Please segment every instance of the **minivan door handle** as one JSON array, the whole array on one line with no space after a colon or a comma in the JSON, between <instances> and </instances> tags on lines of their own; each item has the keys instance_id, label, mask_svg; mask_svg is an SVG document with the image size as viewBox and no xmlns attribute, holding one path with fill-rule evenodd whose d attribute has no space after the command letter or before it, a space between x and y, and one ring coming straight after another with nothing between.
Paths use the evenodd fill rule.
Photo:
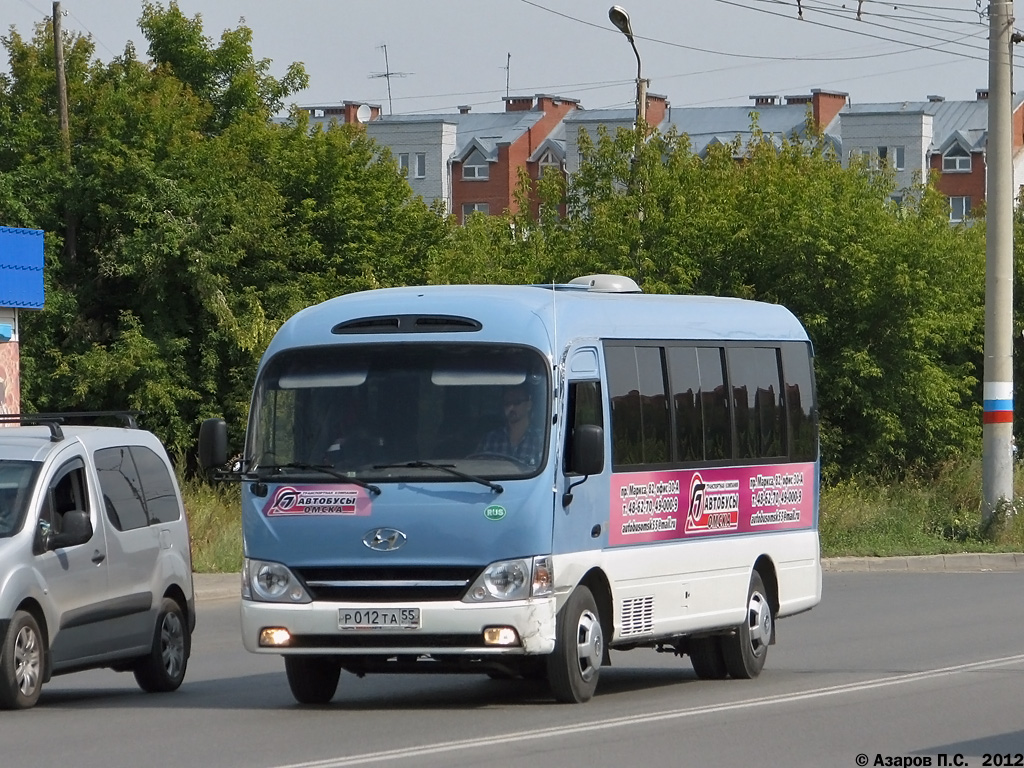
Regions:
<instances>
[{"instance_id":1,"label":"minivan door handle","mask_svg":"<svg viewBox=\"0 0 1024 768\"><path fill-rule=\"evenodd\" d=\"M105 553L100 552L99 550L95 550L92 558L92 562L98 564L102 563L105 559Z\"/></svg>"}]
</instances>

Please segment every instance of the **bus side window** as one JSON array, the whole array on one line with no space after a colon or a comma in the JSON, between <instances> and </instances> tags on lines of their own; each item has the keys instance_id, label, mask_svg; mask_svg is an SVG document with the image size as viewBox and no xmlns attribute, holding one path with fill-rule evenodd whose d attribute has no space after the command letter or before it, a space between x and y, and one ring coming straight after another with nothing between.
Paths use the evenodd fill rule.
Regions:
<instances>
[{"instance_id":1,"label":"bus side window","mask_svg":"<svg viewBox=\"0 0 1024 768\"><path fill-rule=\"evenodd\" d=\"M567 409L566 440L565 449L563 453L563 472L570 473L568 464L573 450L573 437L576 427L583 425L594 425L603 427L603 418L600 381L578 381L569 383Z\"/></svg>"}]
</instances>

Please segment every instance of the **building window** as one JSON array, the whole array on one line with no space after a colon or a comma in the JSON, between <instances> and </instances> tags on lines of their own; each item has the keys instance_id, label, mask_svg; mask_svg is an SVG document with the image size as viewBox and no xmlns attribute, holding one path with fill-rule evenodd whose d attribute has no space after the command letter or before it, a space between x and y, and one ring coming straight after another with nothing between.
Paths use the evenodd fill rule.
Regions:
<instances>
[{"instance_id":1,"label":"building window","mask_svg":"<svg viewBox=\"0 0 1024 768\"><path fill-rule=\"evenodd\" d=\"M426 153L417 153L415 159L416 163L415 168L415 178L425 178L426 174Z\"/></svg>"},{"instance_id":2,"label":"building window","mask_svg":"<svg viewBox=\"0 0 1024 768\"><path fill-rule=\"evenodd\" d=\"M489 165L482 153L475 149L463 163L462 170L462 175L463 179L468 179L485 180L489 178Z\"/></svg>"},{"instance_id":3,"label":"building window","mask_svg":"<svg viewBox=\"0 0 1024 768\"><path fill-rule=\"evenodd\" d=\"M403 177L408 177L409 163L409 153L400 153L398 156L398 165L400 173Z\"/></svg>"},{"instance_id":4,"label":"building window","mask_svg":"<svg viewBox=\"0 0 1024 768\"><path fill-rule=\"evenodd\" d=\"M893 146L891 157L892 161L892 165L895 170L900 171L905 169L905 146Z\"/></svg>"},{"instance_id":5,"label":"building window","mask_svg":"<svg viewBox=\"0 0 1024 768\"><path fill-rule=\"evenodd\" d=\"M943 155L942 162L942 168L943 172L967 172L971 171L972 163L971 155L959 145L955 145Z\"/></svg>"},{"instance_id":6,"label":"building window","mask_svg":"<svg viewBox=\"0 0 1024 768\"><path fill-rule=\"evenodd\" d=\"M950 222L959 222L964 220L969 212L970 208L970 196L950 196Z\"/></svg>"},{"instance_id":7,"label":"building window","mask_svg":"<svg viewBox=\"0 0 1024 768\"><path fill-rule=\"evenodd\" d=\"M543 178L545 172L549 167L555 171L561 171L561 163L553 151L547 150L541 157L538 162L540 174L540 178Z\"/></svg>"},{"instance_id":8,"label":"building window","mask_svg":"<svg viewBox=\"0 0 1024 768\"><path fill-rule=\"evenodd\" d=\"M882 169L886 167L888 159L888 147L884 146L879 146L876 148L877 168Z\"/></svg>"},{"instance_id":9,"label":"building window","mask_svg":"<svg viewBox=\"0 0 1024 768\"><path fill-rule=\"evenodd\" d=\"M475 211L486 215L489 214L489 205L486 203L467 203L462 206L463 218L463 222L464 224Z\"/></svg>"}]
</instances>

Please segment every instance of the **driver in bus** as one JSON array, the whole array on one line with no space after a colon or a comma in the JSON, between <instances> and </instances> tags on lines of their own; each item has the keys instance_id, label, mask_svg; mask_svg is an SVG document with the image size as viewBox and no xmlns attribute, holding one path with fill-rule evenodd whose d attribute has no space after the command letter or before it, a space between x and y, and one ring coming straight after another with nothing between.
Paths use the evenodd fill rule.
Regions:
<instances>
[{"instance_id":1,"label":"driver in bus","mask_svg":"<svg viewBox=\"0 0 1024 768\"><path fill-rule=\"evenodd\" d=\"M488 432L478 445L475 454L492 454L509 457L527 466L536 466L543 452L543 432L536 424L532 416L533 404L529 388L524 384L504 388L502 395L502 405L505 423L503 427Z\"/></svg>"}]
</instances>

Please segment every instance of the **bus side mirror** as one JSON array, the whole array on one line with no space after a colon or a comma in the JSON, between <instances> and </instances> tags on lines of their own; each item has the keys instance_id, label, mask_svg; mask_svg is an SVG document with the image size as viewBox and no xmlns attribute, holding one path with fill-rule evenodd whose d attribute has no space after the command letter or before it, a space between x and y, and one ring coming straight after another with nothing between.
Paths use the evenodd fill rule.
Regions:
<instances>
[{"instance_id":1,"label":"bus side mirror","mask_svg":"<svg viewBox=\"0 0 1024 768\"><path fill-rule=\"evenodd\" d=\"M572 443L569 472L586 476L600 474L604 468L604 430L600 425L584 424L575 428L572 437Z\"/></svg>"},{"instance_id":2,"label":"bus side mirror","mask_svg":"<svg viewBox=\"0 0 1024 768\"><path fill-rule=\"evenodd\" d=\"M226 422L220 418L211 418L203 421L200 428L199 439L199 463L203 469L208 470L223 466L228 461L227 440L227 431Z\"/></svg>"}]
</instances>

